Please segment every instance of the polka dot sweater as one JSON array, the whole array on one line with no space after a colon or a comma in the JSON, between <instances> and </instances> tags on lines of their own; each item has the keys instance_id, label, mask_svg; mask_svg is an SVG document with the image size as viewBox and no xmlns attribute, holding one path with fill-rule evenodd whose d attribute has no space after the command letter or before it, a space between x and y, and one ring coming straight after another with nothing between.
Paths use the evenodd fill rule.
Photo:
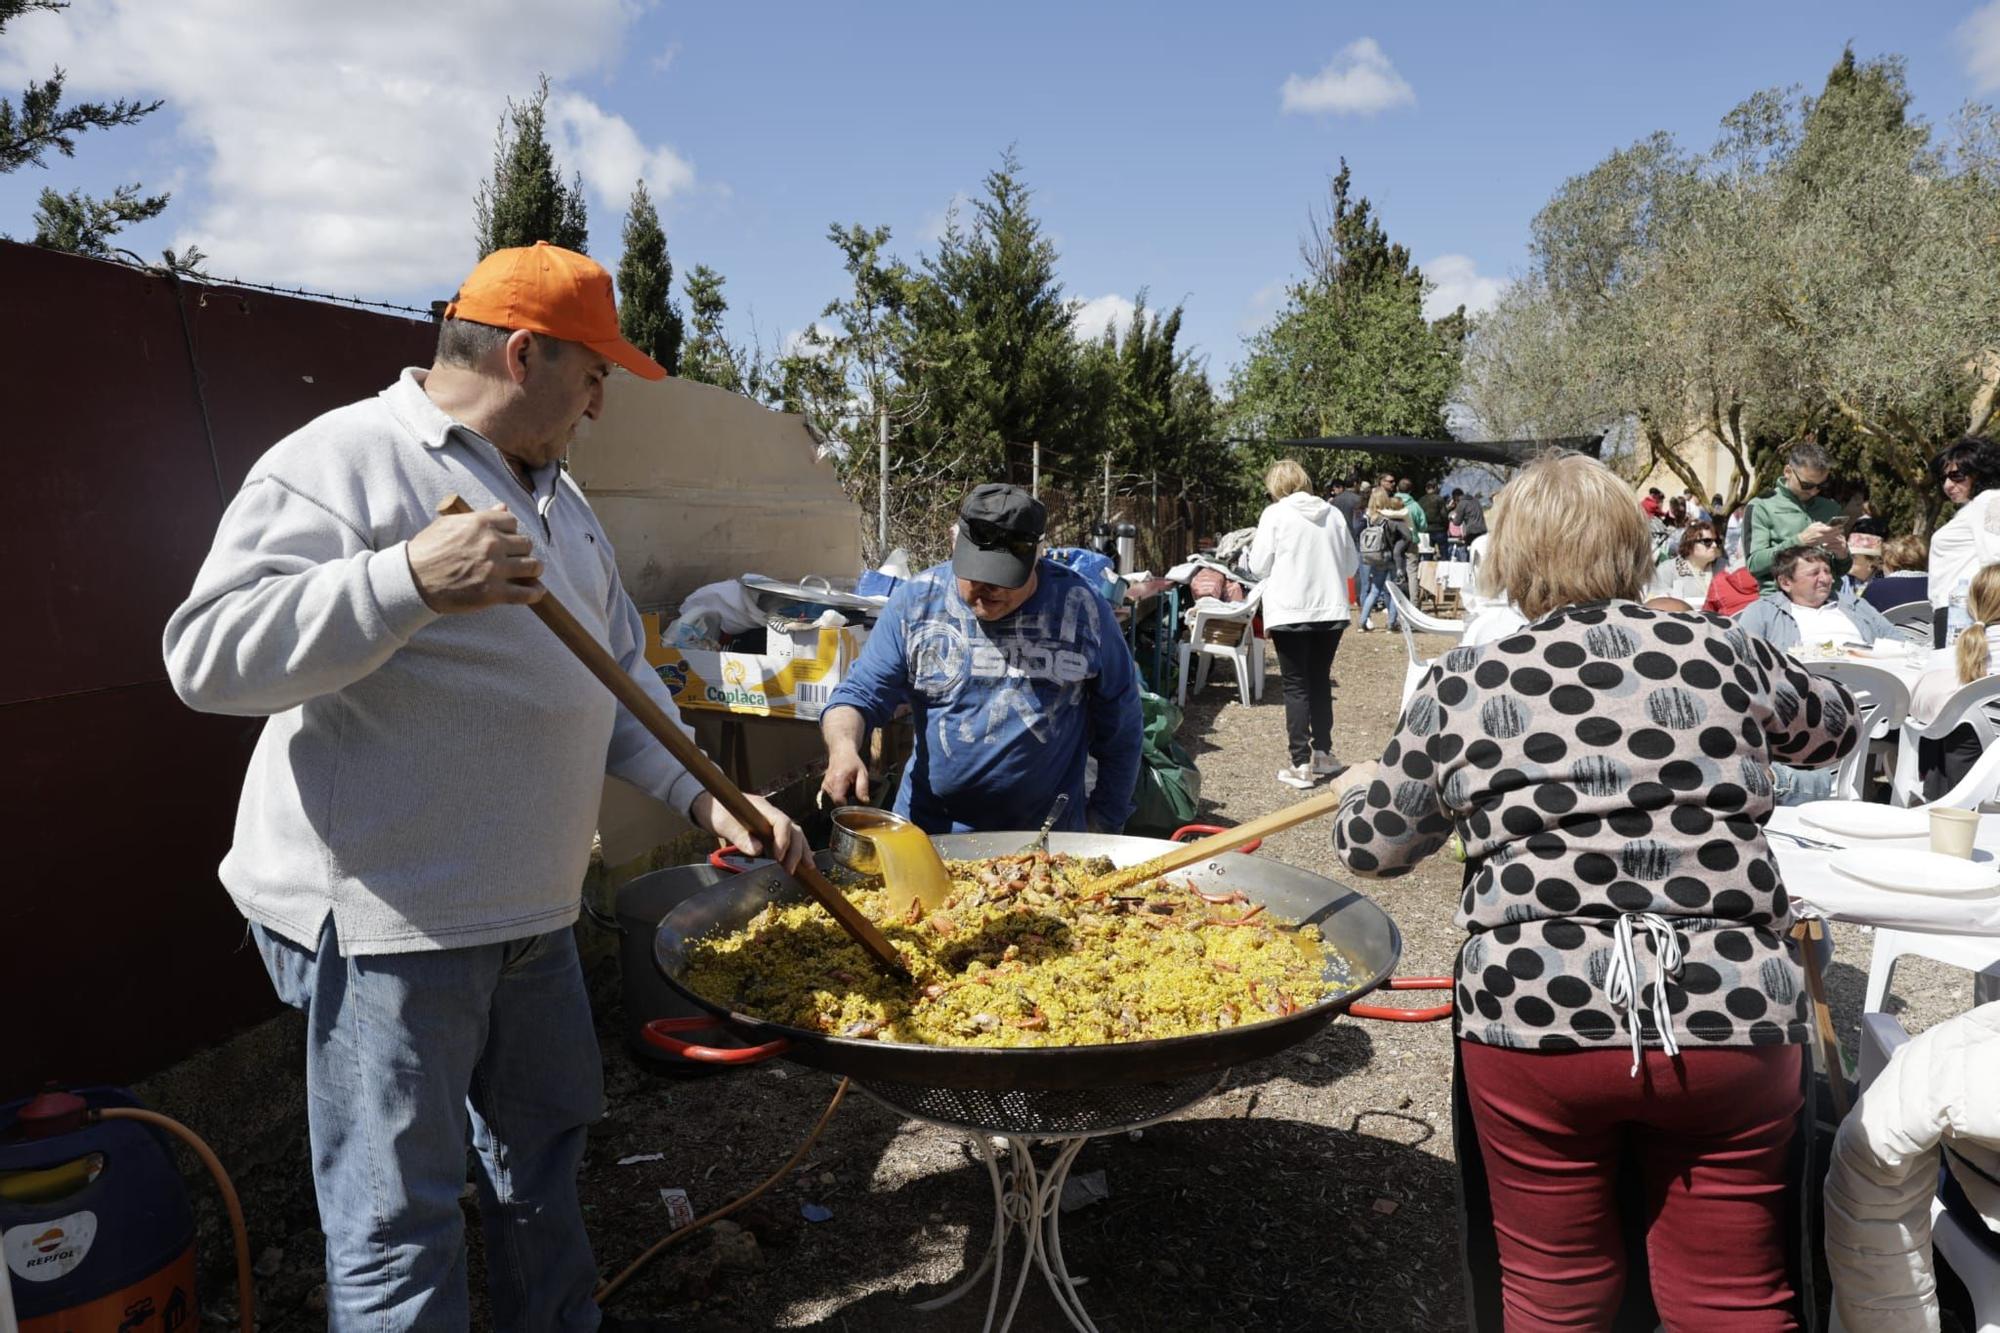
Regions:
<instances>
[{"instance_id":1,"label":"polka dot sweater","mask_svg":"<svg viewBox=\"0 0 2000 1333\"><path fill-rule=\"evenodd\" d=\"M1682 1048L1805 1042L1807 1002L1793 946L1785 938L1791 907L1761 830L1772 808L1771 762L1814 768L1835 762L1857 743L1850 696L1720 617L1659 612L1623 601L1564 608L1507 639L1448 651L1413 694L1373 782L1350 790L1340 807L1333 838L1342 862L1361 875L1388 877L1404 873L1458 832L1468 855L1459 924L1469 932L1456 968L1457 1035L1492 1045L1554 1052L1629 1044L1634 1021L1644 1045L1664 1045L1654 1011L1662 995Z\"/></svg>"}]
</instances>

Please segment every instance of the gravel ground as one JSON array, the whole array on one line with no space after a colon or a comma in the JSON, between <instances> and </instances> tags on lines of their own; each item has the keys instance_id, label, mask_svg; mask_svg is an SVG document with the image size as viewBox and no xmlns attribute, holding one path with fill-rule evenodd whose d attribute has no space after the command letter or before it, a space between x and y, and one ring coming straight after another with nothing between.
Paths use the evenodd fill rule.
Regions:
<instances>
[{"instance_id":1,"label":"gravel ground","mask_svg":"<svg viewBox=\"0 0 2000 1333\"><path fill-rule=\"evenodd\" d=\"M1221 1092L1139 1135L1096 1139L1083 1150L1074 1173L1104 1172L1110 1197L1064 1217L1063 1252L1102 1333L1154 1330L1427 1330L1461 1323L1449 1106L1449 1025L1339 1021L1312 1042L1229 1075ZM877 1331L978 1329L985 1314L986 1284L943 1312L916 1312L912 1303L940 1295L979 1264L992 1224L991 1186L966 1139L909 1121L859 1093L850 1093L803 1164L741 1216L670 1251L619 1294L613 1309L703 1331L811 1327ZM597 1255L607 1277L672 1228L660 1189L686 1188L698 1213L741 1195L781 1165L819 1117L836 1085L827 1075L780 1063L715 1077L665 1075L625 1049L614 958L593 966L611 1111L593 1133L582 1186ZM198 1060L145 1091L157 1105L202 1127L237 1174L263 1275L259 1284L267 1331L323 1327L319 1251L296 1066L297 1021L274 1019L268 1042L284 1056L249 1071ZM1220 678L1189 704L1181 736L1202 769L1204 814L1232 824L1272 811L1299 795L1273 780L1285 748L1275 661L1263 701L1245 708ZM1336 660L1336 750L1351 763L1378 754L1395 721L1405 660L1400 635L1349 633ZM1448 974L1461 937L1452 921L1460 868L1440 860L1390 884L1361 884L1397 921L1405 938L1401 975ZM1970 975L1912 958L1899 966L1892 1008L1913 1031L1970 1006ZM1841 926L1829 981L1837 1029L1851 1051L1870 943L1864 931ZM1341 879L1323 821L1270 838L1261 854ZM208 1306L231 1287L219 1212L198 1183ZM1066 1328L1050 1292L1036 1279L1022 1295L1017 1329ZM255 1099L256 1113L218 1114L217 1100ZM818 1224L801 1218L806 1203L831 1212ZM661 1158L620 1166L620 1158L656 1153ZM472 1223L475 1290L481 1263ZM1449 644L1419 639L1427 655Z\"/></svg>"}]
</instances>

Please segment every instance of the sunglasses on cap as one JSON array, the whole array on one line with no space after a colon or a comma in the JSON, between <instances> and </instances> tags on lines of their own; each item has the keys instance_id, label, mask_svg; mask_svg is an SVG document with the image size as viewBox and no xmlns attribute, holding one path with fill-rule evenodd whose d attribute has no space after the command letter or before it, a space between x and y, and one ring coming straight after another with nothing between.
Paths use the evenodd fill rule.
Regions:
<instances>
[{"instance_id":1,"label":"sunglasses on cap","mask_svg":"<svg viewBox=\"0 0 2000 1333\"><path fill-rule=\"evenodd\" d=\"M1039 539L1025 538L1014 532L987 521L960 518L961 530L974 545L984 550L1005 550L1018 558L1027 559L1033 555L1039 543Z\"/></svg>"}]
</instances>

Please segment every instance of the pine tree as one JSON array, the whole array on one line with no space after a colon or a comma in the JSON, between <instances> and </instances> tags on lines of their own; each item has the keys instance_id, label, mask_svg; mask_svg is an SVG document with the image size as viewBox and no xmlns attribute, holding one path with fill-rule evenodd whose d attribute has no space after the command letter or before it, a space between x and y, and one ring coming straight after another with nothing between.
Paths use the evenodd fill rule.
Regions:
<instances>
[{"instance_id":1,"label":"pine tree","mask_svg":"<svg viewBox=\"0 0 2000 1333\"><path fill-rule=\"evenodd\" d=\"M1074 313L1056 276L1057 253L1030 210L1031 195L1011 150L986 178L984 195L974 202L972 228L964 231L954 218L911 289L909 316L916 335L909 388L928 403L926 419L911 431L914 447L939 449L955 457L960 480L1006 480L1027 484L1029 463L1024 451L1006 447L1039 440L1046 464L1072 463L1081 474L1095 461L1099 433L1087 371L1072 334Z\"/></svg>"},{"instance_id":2,"label":"pine tree","mask_svg":"<svg viewBox=\"0 0 2000 1333\"><path fill-rule=\"evenodd\" d=\"M492 177L481 186L475 200L476 246L481 259L496 249L531 245L540 239L582 253L587 251L587 220L580 173L566 187L561 181L546 132L546 105L552 86L544 74L532 99L517 104L510 98L497 126Z\"/></svg>"},{"instance_id":3,"label":"pine tree","mask_svg":"<svg viewBox=\"0 0 2000 1333\"><path fill-rule=\"evenodd\" d=\"M657 211L641 179L635 188L623 228L623 252L618 271L620 329L625 338L672 374L679 374L684 328L682 313L672 299L673 269Z\"/></svg>"},{"instance_id":4,"label":"pine tree","mask_svg":"<svg viewBox=\"0 0 2000 1333\"><path fill-rule=\"evenodd\" d=\"M65 72L58 66L48 79L28 84L20 96L18 111L13 101L0 96L0 175L28 166L44 167L51 148L65 158L74 156L76 137L88 130L133 125L160 108L162 101L140 102L120 99L110 104L87 102L62 105ZM131 253L112 246L111 239L126 226L154 218L166 208L171 194L143 196L137 183L116 188L109 199L97 199L81 191L41 190L35 215L35 245L98 257ZM0 0L0 31L11 21L31 11L59 12L68 7L64 0ZM206 257L193 246L184 256L165 251L164 262L169 269L192 272Z\"/></svg>"},{"instance_id":5,"label":"pine tree","mask_svg":"<svg viewBox=\"0 0 2000 1333\"><path fill-rule=\"evenodd\" d=\"M727 340L721 324L729 306L723 293L724 277L705 265L696 265L685 279L685 291L688 304L688 336L681 352L680 372L681 378L714 385L739 393L745 389L743 369L740 356Z\"/></svg>"},{"instance_id":6,"label":"pine tree","mask_svg":"<svg viewBox=\"0 0 2000 1333\"><path fill-rule=\"evenodd\" d=\"M1246 361L1233 378L1232 410L1237 434L1264 439L1342 434L1390 434L1440 439L1445 432L1444 409L1458 377L1464 332L1463 316L1449 315L1432 324L1421 309L1426 282L1404 246L1391 242L1366 199L1353 196L1351 174L1344 160L1329 184L1330 214L1315 217L1300 250L1307 269L1272 322L1250 339ZM1274 446L1243 450L1245 471L1256 473L1278 455ZM1324 465L1341 473L1365 464L1359 455L1335 455Z\"/></svg>"}]
</instances>

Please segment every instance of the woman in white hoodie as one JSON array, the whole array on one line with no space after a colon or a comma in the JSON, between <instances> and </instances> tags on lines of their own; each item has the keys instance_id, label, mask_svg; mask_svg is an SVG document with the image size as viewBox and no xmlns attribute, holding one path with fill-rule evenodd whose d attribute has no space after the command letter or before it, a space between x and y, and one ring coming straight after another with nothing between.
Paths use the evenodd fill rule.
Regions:
<instances>
[{"instance_id":1,"label":"woman in white hoodie","mask_svg":"<svg viewBox=\"0 0 2000 1333\"><path fill-rule=\"evenodd\" d=\"M1247 558L1248 570L1263 580L1261 615L1279 659L1284 694L1290 763L1276 774L1280 782L1303 790L1341 771L1332 751L1331 667L1341 635L1352 616L1348 582L1356 573L1360 557L1341 513L1313 494L1311 478L1296 460L1284 459L1272 465L1263 479L1273 502L1262 512Z\"/></svg>"}]
</instances>

